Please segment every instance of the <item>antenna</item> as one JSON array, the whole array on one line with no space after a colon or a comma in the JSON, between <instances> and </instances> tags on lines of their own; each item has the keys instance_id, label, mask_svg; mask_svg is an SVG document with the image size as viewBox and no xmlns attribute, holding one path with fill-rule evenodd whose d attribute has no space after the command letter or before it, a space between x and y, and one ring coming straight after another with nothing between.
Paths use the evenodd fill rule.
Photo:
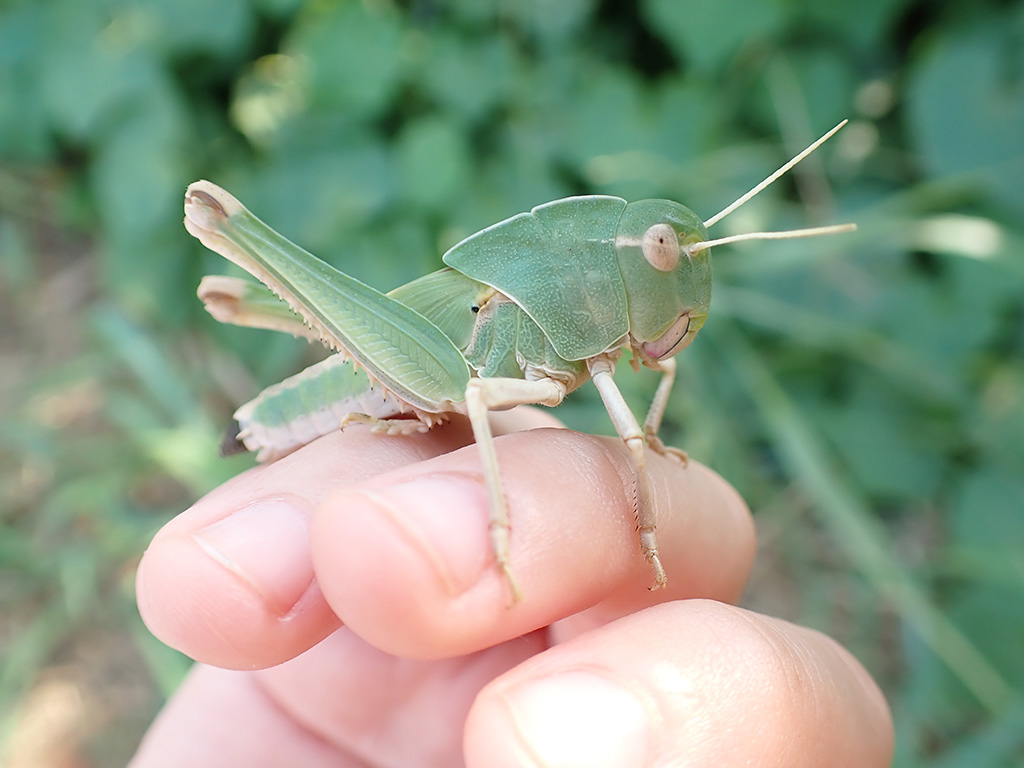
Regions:
<instances>
[{"instance_id":1,"label":"antenna","mask_svg":"<svg viewBox=\"0 0 1024 768\"><path fill-rule=\"evenodd\" d=\"M704 222L704 227L709 228L753 198L809 155L845 125L849 120L844 120L788 162L759 184L721 211ZM797 236L811 236L803 234Z\"/></svg>"},{"instance_id":2,"label":"antenna","mask_svg":"<svg viewBox=\"0 0 1024 768\"><path fill-rule=\"evenodd\" d=\"M853 223L834 225L803 229L785 231L744 233L706 241L699 241L684 246L685 251L690 254L718 245L747 240L774 240L802 238L843 233L856 230L857 226Z\"/></svg>"}]
</instances>

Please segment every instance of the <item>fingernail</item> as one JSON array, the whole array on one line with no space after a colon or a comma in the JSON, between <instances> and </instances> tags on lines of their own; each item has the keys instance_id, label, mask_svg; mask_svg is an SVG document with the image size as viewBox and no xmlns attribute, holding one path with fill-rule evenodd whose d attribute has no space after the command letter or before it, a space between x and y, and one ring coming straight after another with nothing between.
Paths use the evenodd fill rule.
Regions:
<instances>
[{"instance_id":1,"label":"fingernail","mask_svg":"<svg viewBox=\"0 0 1024 768\"><path fill-rule=\"evenodd\" d=\"M353 493L350 501L370 502L373 509L394 526L408 543L418 550L438 576L446 593L453 596L462 594L476 583L492 558L487 537L486 494L476 479L454 475L420 477L405 483L394 484L380 490L364 489Z\"/></svg>"},{"instance_id":2,"label":"fingernail","mask_svg":"<svg viewBox=\"0 0 1024 768\"><path fill-rule=\"evenodd\" d=\"M634 693L610 678L588 671L571 671L519 685L507 691L504 697L524 748L534 759L537 765L565 768L617 768L646 764L649 736L648 712L643 703Z\"/></svg>"},{"instance_id":3,"label":"fingernail","mask_svg":"<svg viewBox=\"0 0 1024 768\"><path fill-rule=\"evenodd\" d=\"M310 553L309 534L310 513L303 502L279 498L261 501L240 509L229 516L191 535L204 552L247 584L264 599L270 610L281 617L288 614L312 583L314 575Z\"/></svg>"}]
</instances>

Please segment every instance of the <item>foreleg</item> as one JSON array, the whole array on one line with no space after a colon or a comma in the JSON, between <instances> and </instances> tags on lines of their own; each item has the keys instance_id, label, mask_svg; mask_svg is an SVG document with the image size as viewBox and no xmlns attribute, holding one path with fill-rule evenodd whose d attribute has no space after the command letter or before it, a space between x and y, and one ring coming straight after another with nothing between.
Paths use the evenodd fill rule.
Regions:
<instances>
[{"instance_id":1,"label":"foreleg","mask_svg":"<svg viewBox=\"0 0 1024 768\"><path fill-rule=\"evenodd\" d=\"M661 455L677 459L685 467L689 458L684 450L665 445L658 434L674 382L677 366L675 359L670 358L659 362L658 366L662 376L643 425L644 439L650 448Z\"/></svg>"},{"instance_id":2,"label":"foreleg","mask_svg":"<svg viewBox=\"0 0 1024 768\"><path fill-rule=\"evenodd\" d=\"M588 361L591 375L617 432L629 450L636 474L637 499L635 512L641 548L645 558L649 562L654 573L654 590L665 586L667 578L659 557L656 533L656 518L651 483L646 463L644 434L613 380L614 362L606 356L599 356Z\"/></svg>"}]
</instances>

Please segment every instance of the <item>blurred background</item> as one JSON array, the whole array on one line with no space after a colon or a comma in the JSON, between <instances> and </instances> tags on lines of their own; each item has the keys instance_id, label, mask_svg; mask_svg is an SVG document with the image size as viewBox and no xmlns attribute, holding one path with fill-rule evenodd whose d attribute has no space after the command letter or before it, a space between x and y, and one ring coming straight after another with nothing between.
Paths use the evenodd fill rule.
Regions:
<instances>
[{"instance_id":1,"label":"blurred background","mask_svg":"<svg viewBox=\"0 0 1024 768\"><path fill-rule=\"evenodd\" d=\"M383 291L436 268L443 250L469 233L542 202L581 192L672 198L709 218L845 116L852 123L797 171L714 228L715 235L856 221L855 236L718 247L712 315L696 343L685 353L663 435L734 482L757 514L763 549L745 604L828 632L849 647L879 679L895 712L898 766L1012 766L1024 759L1024 5L1000 0L716 1L514 0L218 0L5 0L0 5L0 757L6 766L121 766L189 663L151 638L136 615L133 587L135 563L157 527L252 460L216 458L219 431L236 405L321 354L303 341L215 325L194 297L200 275L230 268L187 236L181 224L183 189L198 177L221 183L280 232ZM576 429L612 433L596 395L585 387L559 410ZM624 371L618 381L641 414L657 377Z\"/></svg>"}]
</instances>

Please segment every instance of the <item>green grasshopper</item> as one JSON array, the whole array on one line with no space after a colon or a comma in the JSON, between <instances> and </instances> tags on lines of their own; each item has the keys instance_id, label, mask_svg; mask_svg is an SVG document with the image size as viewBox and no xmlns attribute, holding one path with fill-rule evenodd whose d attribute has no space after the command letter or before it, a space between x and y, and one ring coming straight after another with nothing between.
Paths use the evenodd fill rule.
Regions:
<instances>
[{"instance_id":1,"label":"green grasshopper","mask_svg":"<svg viewBox=\"0 0 1024 768\"><path fill-rule=\"evenodd\" d=\"M853 225L738 235L711 240L707 229L760 192L833 135L844 121L724 210L705 221L681 204L661 199L634 202L603 195L572 197L541 205L466 237L443 255L445 267L383 295L296 246L255 217L231 195L205 180L190 185L185 196L185 226L193 236L258 279L264 286L240 278L206 277L198 294L216 320L244 326L268 328L319 340L339 353L264 391L236 412L237 431L229 435L229 447L257 451L258 461L273 460L352 422L370 423L377 431L400 434L426 430L456 413L468 415L480 453L490 506L489 533L496 564L510 587L513 603L522 597L510 563L510 525L488 413L524 404L559 405L567 394L591 378L633 462L636 480L636 517L641 551L654 572L654 588L665 586L666 576L659 558L646 448L685 461L685 453L665 446L657 436L675 374L674 355L689 345L706 320L711 298L710 247L738 240L794 238L850 231ZM641 364L663 374L643 426L636 421L613 380L615 362L627 348L636 371Z\"/></svg>"}]
</instances>

